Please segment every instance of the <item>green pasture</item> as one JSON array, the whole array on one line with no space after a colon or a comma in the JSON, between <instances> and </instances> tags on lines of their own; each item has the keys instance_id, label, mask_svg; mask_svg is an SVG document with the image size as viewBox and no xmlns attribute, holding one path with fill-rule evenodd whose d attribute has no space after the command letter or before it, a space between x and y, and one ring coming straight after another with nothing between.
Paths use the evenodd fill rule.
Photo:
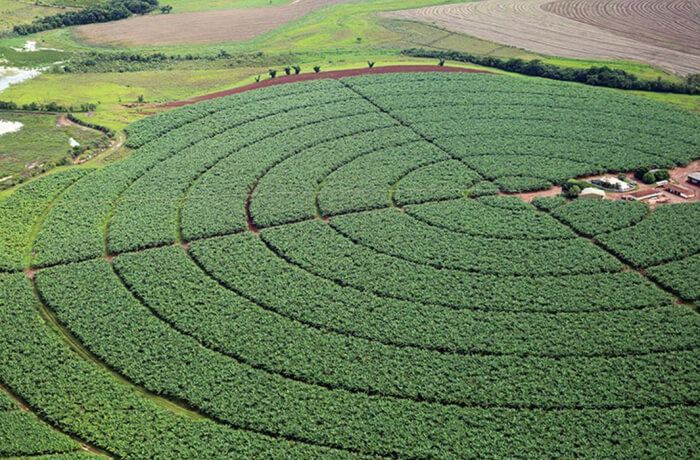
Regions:
<instances>
[{"instance_id":1,"label":"green pasture","mask_svg":"<svg viewBox=\"0 0 700 460\"><path fill-rule=\"evenodd\" d=\"M42 163L59 161L68 155L71 149L68 140L72 137L82 145L88 145L105 136L91 130L84 130L74 126L57 126L58 114L38 114L20 113L0 111L0 120L20 122L24 125L18 132L5 134L0 137L0 178L16 174L27 174L33 169L40 168Z\"/></svg>"}]
</instances>

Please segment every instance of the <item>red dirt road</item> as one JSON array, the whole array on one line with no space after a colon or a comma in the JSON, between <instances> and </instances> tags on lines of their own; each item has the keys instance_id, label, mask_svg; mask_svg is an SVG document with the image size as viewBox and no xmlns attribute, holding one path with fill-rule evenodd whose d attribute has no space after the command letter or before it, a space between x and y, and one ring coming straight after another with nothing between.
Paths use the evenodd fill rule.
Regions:
<instances>
[{"instance_id":1,"label":"red dirt road","mask_svg":"<svg viewBox=\"0 0 700 460\"><path fill-rule=\"evenodd\" d=\"M338 79L346 77L365 75L372 75L392 73L427 72L451 72L480 73L493 74L492 72L454 67L447 66L427 65L394 65L388 66L371 68L365 68L342 70L314 73L306 73L297 75L281 76L273 79L269 78L265 80L240 87L208 94L181 101L170 102L165 104L148 107L154 109L164 109L178 107L216 98L244 92L247 91L271 86L290 83L323 79Z\"/></svg>"}]
</instances>

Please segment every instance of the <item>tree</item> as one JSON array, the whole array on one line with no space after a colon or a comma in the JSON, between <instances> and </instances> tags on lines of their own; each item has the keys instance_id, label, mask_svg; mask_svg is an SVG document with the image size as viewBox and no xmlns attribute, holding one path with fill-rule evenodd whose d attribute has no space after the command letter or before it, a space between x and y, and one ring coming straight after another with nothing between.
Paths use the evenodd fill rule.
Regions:
<instances>
[{"instance_id":1,"label":"tree","mask_svg":"<svg viewBox=\"0 0 700 460\"><path fill-rule=\"evenodd\" d=\"M284 67L284 71L286 75L290 75L291 73L291 68L289 66L285 66L287 67Z\"/></svg>"},{"instance_id":2,"label":"tree","mask_svg":"<svg viewBox=\"0 0 700 460\"><path fill-rule=\"evenodd\" d=\"M438 65L439 66L444 66L445 62L445 60L444 59L440 59Z\"/></svg>"},{"instance_id":3,"label":"tree","mask_svg":"<svg viewBox=\"0 0 700 460\"><path fill-rule=\"evenodd\" d=\"M321 67L318 65L317 65L313 67L313 69L315 73L319 73L321 71Z\"/></svg>"},{"instance_id":4,"label":"tree","mask_svg":"<svg viewBox=\"0 0 700 460\"><path fill-rule=\"evenodd\" d=\"M137 99L137 100L139 103L143 103L144 101L144 97L143 95L139 95Z\"/></svg>"},{"instance_id":5,"label":"tree","mask_svg":"<svg viewBox=\"0 0 700 460\"><path fill-rule=\"evenodd\" d=\"M161 7L160 10L162 14L167 14L171 12L173 7L170 5L165 5Z\"/></svg>"},{"instance_id":6,"label":"tree","mask_svg":"<svg viewBox=\"0 0 700 460\"><path fill-rule=\"evenodd\" d=\"M662 169L658 170L654 173L655 179L656 181L669 180L670 178L670 173L667 171L669 170Z\"/></svg>"},{"instance_id":7,"label":"tree","mask_svg":"<svg viewBox=\"0 0 700 460\"><path fill-rule=\"evenodd\" d=\"M259 75L258 74L255 78L256 83L257 82L260 82L261 76Z\"/></svg>"},{"instance_id":8,"label":"tree","mask_svg":"<svg viewBox=\"0 0 700 460\"><path fill-rule=\"evenodd\" d=\"M300 73L301 71L301 67L297 65L292 66L292 67L294 71L295 75Z\"/></svg>"},{"instance_id":9,"label":"tree","mask_svg":"<svg viewBox=\"0 0 700 460\"><path fill-rule=\"evenodd\" d=\"M573 185L563 190L563 195L567 198L573 199L578 197L581 191L580 187L577 185Z\"/></svg>"},{"instance_id":10,"label":"tree","mask_svg":"<svg viewBox=\"0 0 700 460\"><path fill-rule=\"evenodd\" d=\"M642 180L644 183L649 184L656 182L656 178L655 173L649 171L643 175Z\"/></svg>"},{"instance_id":11,"label":"tree","mask_svg":"<svg viewBox=\"0 0 700 460\"><path fill-rule=\"evenodd\" d=\"M373 68L375 64L375 62L373 61L368 61L368 66L369 68Z\"/></svg>"},{"instance_id":12,"label":"tree","mask_svg":"<svg viewBox=\"0 0 700 460\"><path fill-rule=\"evenodd\" d=\"M271 78L275 78L277 74L277 70L274 69L270 69L268 72Z\"/></svg>"}]
</instances>

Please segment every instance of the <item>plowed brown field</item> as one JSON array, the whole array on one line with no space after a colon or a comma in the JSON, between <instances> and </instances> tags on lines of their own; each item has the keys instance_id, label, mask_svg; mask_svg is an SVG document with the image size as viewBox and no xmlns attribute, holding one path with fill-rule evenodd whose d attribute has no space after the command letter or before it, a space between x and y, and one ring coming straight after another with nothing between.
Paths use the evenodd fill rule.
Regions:
<instances>
[{"instance_id":1,"label":"plowed brown field","mask_svg":"<svg viewBox=\"0 0 700 460\"><path fill-rule=\"evenodd\" d=\"M700 72L700 0L554 0L486 0L479 2L446 5L383 13L383 17L429 22L469 35L550 55L585 59L628 60L648 63L679 74Z\"/></svg>"},{"instance_id":2,"label":"plowed brown field","mask_svg":"<svg viewBox=\"0 0 700 460\"><path fill-rule=\"evenodd\" d=\"M543 9L561 16L589 24L625 37L683 52L700 55L700 0L556 0L543 5Z\"/></svg>"},{"instance_id":3,"label":"plowed brown field","mask_svg":"<svg viewBox=\"0 0 700 460\"><path fill-rule=\"evenodd\" d=\"M76 29L78 35L84 42L100 45L130 45L134 46L184 44L198 44L248 40L302 17L315 10L328 6L358 0L298 0L287 5L198 12L177 14L139 16L120 21L82 26Z\"/></svg>"}]
</instances>

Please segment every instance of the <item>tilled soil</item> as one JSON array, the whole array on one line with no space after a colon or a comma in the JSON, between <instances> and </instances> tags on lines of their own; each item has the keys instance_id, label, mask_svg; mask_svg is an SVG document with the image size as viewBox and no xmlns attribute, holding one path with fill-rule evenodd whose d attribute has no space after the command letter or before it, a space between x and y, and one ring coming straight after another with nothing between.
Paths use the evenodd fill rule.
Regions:
<instances>
[{"instance_id":1,"label":"tilled soil","mask_svg":"<svg viewBox=\"0 0 700 460\"><path fill-rule=\"evenodd\" d=\"M700 72L700 54L696 49L700 40L700 29L695 25L699 19L692 13L685 13L684 6L659 6L669 1L673 4L685 2L686 0L585 0L585 14L576 12L584 0L485 0L480 2L462 3L383 13L379 16L397 19L414 20L433 23L451 30L480 38L549 55L584 59L627 60L643 62L680 74ZM593 7L595 3L620 4L621 10ZM578 21L559 14L587 17ZM691 5L697 5L698 0L687 0ZM637 8L639 2L652 4ZM653 27L649 26L648 21L657 22ZM559 5L558 1L564 1L566 5ZM629 12L624 9L627 4Z\"/></svg>"},{"instance_id":2,"label":"tilled soil","mask_svg":"<svg viewBox=\"0 0 700 460\"><path fill-rule=\"evenodd\" d=\"M299 0L287 5L172 14L137 16L124 20L78 27L77 32L80 38L90 44L107 45L129 45L133 46L156 45L216 43L248 40L302 17L315 10L328 6L358 0Z\"/></svg>"}]
</instances>

